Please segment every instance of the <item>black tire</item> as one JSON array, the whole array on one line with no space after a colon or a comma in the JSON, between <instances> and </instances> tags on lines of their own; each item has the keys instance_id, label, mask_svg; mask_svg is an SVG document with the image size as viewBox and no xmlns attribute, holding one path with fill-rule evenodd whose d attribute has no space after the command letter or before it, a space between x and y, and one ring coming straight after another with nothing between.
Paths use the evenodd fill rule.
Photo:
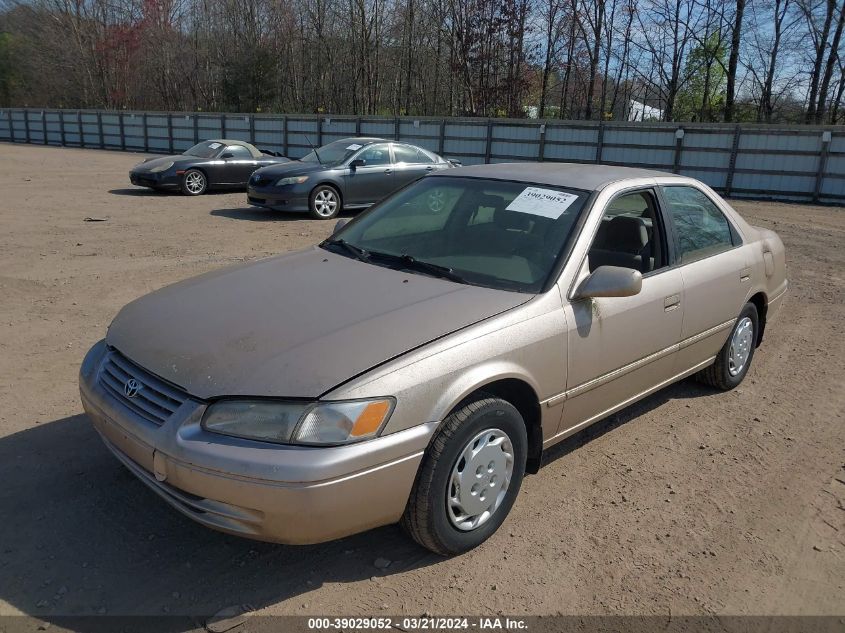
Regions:
<instances>
[{"instance_id":1,"label":"black tire","mask_svg":"<svg viewBox=\"0 0 845 633\"><path fill-rule=\"evenodd\" d=\"M697 373L695 377L700 381L721 390L730 390L739 385L747 374L752 362L759 334L759 319L756 306L752 303L746 303L736 321L727 340L719 352L713 364ZM731 364L731 349L735 334L745 319L750 319L752 330L747 359L738 372Z\"/></svg>"},{"instance_id":2,"label":"black tire","mask_svg":"<svg viewBox=\"0 0 845 633\"><path fill-rule=\"evenodd\" d=\"M442 556L456 555L473 549L495 533L509 513L518 493L524 476L527 452L527 432L524 420L516 408L506 401L487 395L482 395L474 399L465 401L443 421L425 454L401 522L403 529L420 545ZM451 475L464 449L477 435L486 430L496 430L504 432L510 440L513 457L513 471L503 499L487 520L471 530L461 530L453 524L447 509Z\"/></svg>"},{"instance_id":3,"label":"black tire","mask_svg":"<svg viewBox=\"0 0 845 633\"><path fill-rule=\"evenodd\" d=\"M195 169L189 169L183 174L180 186L182 193L189 196L196 196L204 194L208 188L208 181L206 176L201 170Z\"/></svg>"},{"instance_id":4,"label":"black tire","mask_svg":"<svg viewBox=\"0 0 845 633\"><path fill-rule=\"evenodd\" d=\"M309 197L309 212L312 218L320 220L330 220L335 218L342 211L342 199L338 190L334 187L330 185L319 185L313 189ZM335 204L331 207L331 201Z\"/></svg>"}]
</instances>

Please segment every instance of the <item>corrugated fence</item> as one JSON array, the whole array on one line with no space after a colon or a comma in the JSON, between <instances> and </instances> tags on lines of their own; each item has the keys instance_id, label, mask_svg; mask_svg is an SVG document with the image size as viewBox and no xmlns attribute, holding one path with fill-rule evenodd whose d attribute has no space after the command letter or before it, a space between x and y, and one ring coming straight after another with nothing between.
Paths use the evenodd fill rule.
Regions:
<instances>
[{"instance_id":1,"label":"corrugated fence","mask_svg":"<svg viewBox=\"0 0 845 633\"><path fill-rule=\"evenodd\" d=\"M698 178L727 195L832 202L845 202L845 129L841 127L741 125L518 120L502 119L346 117L342 116L141 112L76 110L0 109L0 141L161 153L179 152L207 138L228 138L244 140L296 159L306 153L312 143L319 145L348 136L376 136L410 142L467 164L490 162L539 161L598 163L654 168Z\"/></svg>"}]
</instances>

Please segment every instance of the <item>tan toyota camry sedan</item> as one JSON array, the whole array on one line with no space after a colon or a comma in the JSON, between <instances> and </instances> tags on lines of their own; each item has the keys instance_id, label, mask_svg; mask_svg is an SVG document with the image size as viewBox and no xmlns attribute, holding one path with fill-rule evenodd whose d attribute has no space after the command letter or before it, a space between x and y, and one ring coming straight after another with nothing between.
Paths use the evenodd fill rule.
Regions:
<instances>
[{"instance_id":1,"label":"tan toyota camry sedan","mask_svg":"<svg viewBox=\"0 0 845 633\"><path fill-rule=\"evenodd\" d=\"M108 448L131 471L173 507L206 526L247 537L293 544L325 541L398 521L422 545L445 556L466 551L493 535L509 513L526 472L536 472L544 449L660 388L693 374L717 389L731 389L742 381L787 289L783 244L774 232L749 225L711 189L696 180L652 171L595 165L497 164L437 172L395 193L312 248L213 272L162 289L126 305L84 360L80 376L81 401Z\"/></svg>"}]
</instances>

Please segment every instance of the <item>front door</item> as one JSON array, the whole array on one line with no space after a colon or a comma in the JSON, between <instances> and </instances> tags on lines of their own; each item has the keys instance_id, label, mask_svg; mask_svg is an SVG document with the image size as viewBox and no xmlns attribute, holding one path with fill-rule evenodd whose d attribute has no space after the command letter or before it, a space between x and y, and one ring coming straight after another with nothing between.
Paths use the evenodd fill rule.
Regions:
<instances>
[{"instance_id":1,"label":"front door","mask_svg":"<svg viewBox=\"0 0 845 633\"><path fill-rule=\"evenodd\" d=\"M568 331L568 372L562 422L558 434L570 434L605 416L674 376L676 369L677 347L681 334L683 317L681 272L672 265L673 255L656 193L653 189L621 193L604 208L602 220L583 265L591 272L604 265L637 269L643 275L641 292L631 297L597 298L568 301L565 306Z\"/></svg>"},{"instance_id":2,"label":"front door","mask_svg":"<svg viewBox=\"0 0 845 633\"><path fill-rule=\"evenodd\" d=\"M252 174L259 166L258 160L253 157L251 153L246 147L239 145L230 145L224 150L223 154L228 156L224 160L224 165L221 171L221 177L220 184L246 184Z\"/></svg>"},{"instance_id":3,"label":"front door","mask_svg":"<svg viewBox=\"0 0 845 633\"><path fill-rule=\"evenodd\" d=\"M378 143L367 146L356 155L352 160L363 160L365 164L348 168L345 176L346 184L344 195L344 205L349 206L367 206L379 201L394 190L394 173L389 144L385 143Z\"/></svg>"}]
</instances>

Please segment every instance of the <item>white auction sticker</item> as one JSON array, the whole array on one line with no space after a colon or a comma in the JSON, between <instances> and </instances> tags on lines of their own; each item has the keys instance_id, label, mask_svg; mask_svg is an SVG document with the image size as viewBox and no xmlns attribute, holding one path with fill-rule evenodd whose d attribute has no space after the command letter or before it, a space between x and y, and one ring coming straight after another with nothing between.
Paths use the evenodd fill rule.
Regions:
<instances>
[{"instance_id":1,"label":"white auction sticker","mask_svg":"<svg viewBox=\"0 0 845 633\"><path fill-rule=\"evenodd\" d=\"M347 150L355 151L359 150L362 146L363 145L357 144L353 144L346 147Z\"/></svg>"},{"instance_id":2,"label":"white auction sticker","mask_svg":"<svg viewBox=\"0 0 845 633\"><path fill-rule=\"evenodd\" d=\"M218 143L214 142L216 143L211 143L209 146L210 149L216 149L222 145L221 143Z\"/></svg>"},{"instance_id":3,"label":"white auction sticker","mask_svg":"<svg viewBox=\"0 0 845 633\"><path fill-rule=\"evenodd\" d=\"M549 189L534 187L527 187L507 206L506 210L557 219L564 213L578 197L577 195Z\"/></svg>"}]
</instances>

